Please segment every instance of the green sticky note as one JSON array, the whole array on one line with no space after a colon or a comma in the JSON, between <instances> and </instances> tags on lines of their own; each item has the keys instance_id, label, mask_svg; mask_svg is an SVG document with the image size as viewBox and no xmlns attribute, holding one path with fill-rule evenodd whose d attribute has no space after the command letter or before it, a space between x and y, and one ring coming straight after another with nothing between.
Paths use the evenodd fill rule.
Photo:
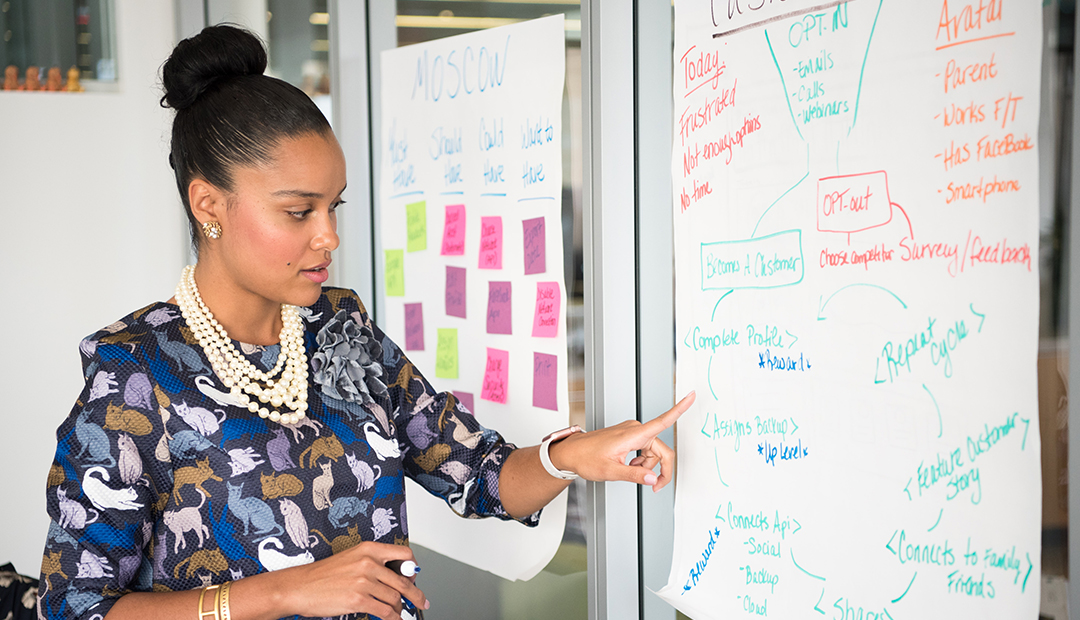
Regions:
<instances>
[{"instance_id":1,"label":"green sticky note","mask_svg":"<svg viewBox=\"0 0 1080 620\"><path fill-rule=\"evenodd\" d=\"M427 249L426 238L426 202L422 201L406 205L407 225L407 249L410 253Z\"/></svg>"},{"instance_id":2,"label":"green sticky note","mask_svg":"<svg viewBox=\"0 0 1080 620\"><path fill-rule=\"evenodd\" d=\"M402 297L405 295L404 274L404 251L399 249L397 250L385 250L385 278L386 296Z\"/></svg>"},{"instance_id":3,"label":"green sticky note","mask_svg":"<svg viewBox=\"0 0 1080 620\"><path fill-rule=\"evenodd\" d=\"M458 330L454 328L439 328L438 333L438 338L436 354L436 367L435 374L437 378L457 379L459 363L458 352Z\"/></svg>"}]
</instances>

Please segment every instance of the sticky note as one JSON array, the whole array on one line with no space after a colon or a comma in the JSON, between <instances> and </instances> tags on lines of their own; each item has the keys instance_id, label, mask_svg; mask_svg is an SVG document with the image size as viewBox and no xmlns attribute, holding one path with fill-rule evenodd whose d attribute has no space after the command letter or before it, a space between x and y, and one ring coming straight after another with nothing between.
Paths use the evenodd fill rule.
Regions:
<instances>
[{"instance_id":1,"label":"sticky note","mask_svg":"<svg viewBox=\"0 0 1080 620\"><path fill-rule=\"evenodd\" d=\"M489 285L489 291L487 311L487 334L512 334L511 319L511 282L497 282L491 281Z\"/></svg>"},{"instance_id":2,"label":"sticky note","mask_svg":"<svg viewBox=\"0 0 1080 620\"><path fill-rule=\"evenodd\" d=\"M445 303L447 315L462 318L466 318L466 269L460 267L446 266L446 276Z\"/></svg>"},{"instance_id":3,"label":"sticky note","mask_svg":"<svg viewBox=\"0 0 1080 620\"><path fill-rule=\"evenodd\" d=\"M523 229L524 274L528 275L546 272L546 245L545 222L544 216L532 219L523 220Z\"/></svg>"},{"instance_id":4,"label":"sticky note","mask_svg":"<svg viewBox=\"0 0 1080 620\"><path fill-rule=\"evenodd\" d=\"M457 399L470 413L474 411L474 396L471 392L456 391L451 392Z\"/></svg>"},{"instance_id":5,"label":"sticky note","mask_svg":"<svg viewBox=\"0 0 1080 620\"><path fill-rule=\"evenodd\" d=\"M397 250L385 250L385 266L384 279L386 290L386 296L401 297L405 295L404 276L404 251L399 249Z\"/></svg>"},{"instance_id":6,"label":"sticky note","mask_svg":"<svg viewBox=\"0 0 1080 620\"><path fill-rule=\"evenodd\" d=\"M413 252L424 250L427 248L426 214L426 202L422 201L406 205L407 233L407 252Z\"/></svg>"},{"instance_id":7,"label":"sticky note","mask_svg":"<svg viewBox=\"0 0 1080 620\"><path fill-rule=\"evenodd\" d=\"M436 378L457 379L458 375L459 360L458 351L458 330L454 328L439 328L436 355Z\"/></svg>"},{"instance_id":8,"label":"sticky note","mask_svg":"<svg viewBox=\"0 0 1080 620\"><path fill-rule=\"evenodd\" d=\"M404 304L405 318L405 330L406 350L424 350L424 340L422 303L412 303L408 304Z\"/></svg>"},{"instance_id":9,"label":"sticky note","mask_svg":"<svg viewBox=\"0 0 1080 620\"><path fill-rule=\"evenodd\" d=\"M556 355L534 352L533 391L533 406L558 411L557 393L558 377L558 359Z\"/></svg>"},{"instance_id":10,"label":"sticky note","mask_svg":"<svg viewBox=\"0 0 1080 620\"><path fill-rule=\"evenodd\" d=\"M557 337L560 317L561 292L558 282L537 282L537 289L536 304L532 336L537 337Z\"/></svg>"},{"instance_id":11,"label":"sticky note","mask_svg":"<svg viewBox=\"0 0 1080 620\"><path fill-rule=\"evenodd\" d=\"M502 220L500 216L481 217L481 226L479 268L484 269L502 269L502 259L503 237Z\"/></svg>"},{"instance_id":12,"label":"sticky note","mask_svg":"<svg viewBox=\"0 0 1080 620\"><path fill-rule=\"evenodd\" d=\"M466 218L465 205L446 205L445 210L445 220L441 250L440 255L464 255L465 245Z\"/></svg>"},{"instance_id":13,"label":"sticky note","mask_svg":"<svg viewBox=\"0 0 1080 620\"><path fill-rule=\"evenodd\" d=\"M482 399L505 404L507 400L509 351L487 348L487 358L481 395Z\"/></svg>"}]
</instances>

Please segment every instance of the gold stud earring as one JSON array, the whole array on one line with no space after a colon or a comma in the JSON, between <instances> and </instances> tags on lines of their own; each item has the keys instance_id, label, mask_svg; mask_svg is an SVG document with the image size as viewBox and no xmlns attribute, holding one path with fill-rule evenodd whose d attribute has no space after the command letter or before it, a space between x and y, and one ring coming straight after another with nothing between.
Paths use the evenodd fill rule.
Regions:
<instances>
[{"instance_id":1,"label":"gold stud earring","mask_svg":"<svg viewBox=\"0 0 1080 620\"><path fill-rule=\"evenodd\" d=\"M202 229L206 237L213 239L217 239L221 237L222 233L222 228L219 222L213 221L202 223Z\"/></svg>"}]
</instances>

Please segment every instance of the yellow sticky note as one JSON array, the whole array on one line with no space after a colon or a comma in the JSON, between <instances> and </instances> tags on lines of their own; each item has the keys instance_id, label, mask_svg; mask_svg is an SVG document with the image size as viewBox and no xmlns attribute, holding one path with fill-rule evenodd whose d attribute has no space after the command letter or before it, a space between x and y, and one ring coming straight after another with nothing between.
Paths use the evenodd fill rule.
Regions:
<instances>
[{"instance_id":1,"label":"yellow sticky note","mask_svg":"<svg viewBox=\"0 0 1080 620\"><path fill-rule=\"evenodd\" d=\"M458 330L454 328L439 328L436 355L436 369L435 373L437 378L457 379L459 374L458 339Z\"/></svg>"},{"instance_id":2,"label":"yellow sticky note","mask_svg":"<svg viewBox=\"0 0 1080 620\"><path fill-rule=\"evenodd\" d=\"M385 250L385 272L384 277L387 296L402 297L405 295L404 273L404 251L399 249L397 250Z\"/></svg>"},{"instance_id":3,"label":"yellow sticky note","mask_svg":"<svg viewBox=\"0 0 1080 620\"><path fill-rule=\"evenodd\" d=\"M422 201L406 205L407 227L407 250L410 252L425 250L427 246L426 241L426 202Z\"/></svg>"}]
</instances>

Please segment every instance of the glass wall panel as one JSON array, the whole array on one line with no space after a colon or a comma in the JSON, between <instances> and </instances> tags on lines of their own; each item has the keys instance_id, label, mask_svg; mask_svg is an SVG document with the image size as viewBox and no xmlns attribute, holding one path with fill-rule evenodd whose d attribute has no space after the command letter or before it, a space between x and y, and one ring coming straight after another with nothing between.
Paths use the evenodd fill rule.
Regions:
<instances>
[{"instance_id":1,"label":"glass wall panel","mask_svg":"<svg viewBox=\"0 0 1080 620\"><path fill-rule=\"evenodd\" d=\"M580 2L563 0L527 3L507 1L397 0L396 26L398 46L402 46L561 13L566 19L566 72L562 119L563 168L562 219L568 324L570 423L585 426L584 333L582 250L582 158ZM579 480L570 487L566 527L561 545L554 559L539 575L527 582L510 582L415 545L413 549L424 570L423 590L434 602L426 617L433 620L458 618L587 619L586 547L584 506L585 484Z\"/></svg>"}]
</instances>

